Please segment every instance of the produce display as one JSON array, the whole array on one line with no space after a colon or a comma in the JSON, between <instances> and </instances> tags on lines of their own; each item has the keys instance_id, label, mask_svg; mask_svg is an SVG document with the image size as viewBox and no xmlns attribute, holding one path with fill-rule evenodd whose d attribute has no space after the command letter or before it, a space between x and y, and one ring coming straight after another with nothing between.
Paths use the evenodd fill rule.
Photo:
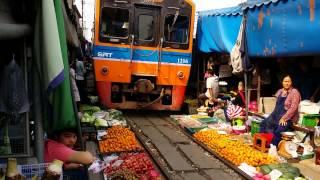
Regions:
<instances>
[{"instance_id":1,"label":"produce display","mask_svg":"<svg viewBox=\"0 0 320 180\"><path fill-rule=\"evenodd\" d=\"M300 176L300 170L298 168L294 167L287 163L284 163L280 164L276 164L264 165L260 167L260 172L264 175L268 174L273 170L275 169L281 172L282 174L282 176L278 179L281 180L294 179ZM305 178L301 178L299 179L303 179Z\"/></svg>"},{"instance_id":2,"label":"produce display","mask_svg":"<svg viewBox=\"0 0 320 180\"><path fill-rule=\"evenodd\" d=\"M61 174L62 176L63 170L63 162L59 160L54 160L53 162L49 164L42 178L43 179L49 179L56 180L60 179Z\"/></svg>"},{"instance_id":3,"label":"produce display","mask_svg":"<svg viewBox=\"0 0 320 180\"><path fill-rule=\"evenodd\" d=\"M204 127L204 124L200 122L196 119L191 119L187 118L185 119L184 119L179 122L182 127L191 128L197 128Z\"/></svg>"},{"instance_id":4,"label":"produce display","mask_svg":"<svg viewBox=\"0 0 320 180\"><path fill-rule=\"evenodd\" d=\"M249 146L238 140L233 139L230 135L223 135L219 134L214 130L208 130L206 131L201 131L194 134L194 137L201 142L207 145L211 149L216 152L222 157L228 160L234 164L238 166L242 163L246 163L250 165L255 167L267 164L273 164L278 162L272 157L253 148L253 147Z\"/></svg>"},{"instance_id":5,"label":"produce display","mask_svg":"<svg viewBox=\"0 0 320 180\"><path fill-rule=\"evenodd\" d=\"M119 174L128 176L132 179L135 179L135 177L138 177L138 179L143 180L155 180L160 179L160 175L154 168L152 163L150 159L146 153L121 153L118 159L113 160L105 170L104 173L112 177L119 176Z\"/></svg>"},{"instance_id":6,"label":"produce display","mask_svg":"<svg viewBox=\"0 0 320 180\"><path fill-rule=\"evenodd\" d=\"M88 113L89 115L93 115L92 114L101 110L100 107L96 106L87 105L83 104L82 106L81 104L79 109L81 112Z\"/></svg>"},{"instance_id":7,"label":"produce display","mask_svg":"<svg viewBox=\"0 0 320 180\"><path fill-rule=\"evenodd\" d=\"M107 134L105 138L99 142L100 153L106 153L123 152L134 151L138 151L142 150L142 148L138 143L136 138L135 137L134 133L127 128L119 126L115 126L107 130Z\"/></svg>"},{"instance_id":8,"label":"produce display","mask_svg":"<svg viewBox=\"0 0 320 180\"><path fill-rule=\"evenodd\" d=\"M125 169L121 170L120 170L113 174L112 175L110 179L113 180L124 180L122 179L129 180L139 180L138 176L133 172L129 170Z\"/></svg>"},{"instance_id":9,"label":"produce display","mask_svg":"<svg viewBox=\"0 0 320 180\"><path fill-rule=\"evenodd\" d=\"M95 125L93 126L101 128L100 127L104 128L109 127L120 125L125 126L127 126L127 124L122 114L122 112L114 109L109 109L111 110L105 111L101 110L99 107L93 106L83 105L79 108L82 110L83 115L81 118L81 123L85 123L91 125Z\"/></svg>"}]
</instances>

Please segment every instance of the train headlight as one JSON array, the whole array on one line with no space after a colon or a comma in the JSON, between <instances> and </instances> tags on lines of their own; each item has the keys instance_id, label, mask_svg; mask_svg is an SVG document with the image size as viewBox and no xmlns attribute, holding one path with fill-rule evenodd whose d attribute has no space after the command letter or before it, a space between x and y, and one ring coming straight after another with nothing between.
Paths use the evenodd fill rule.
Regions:
<instances>
[{"instance_id":1,"label":"train headlight","mask_svg":"<svg viewBox=\"0 0 320 180\"><path fill-rule=\"evenodd\" d=\"M184 77L185 77L183 72L181 71L180 70L177 74L177 77L180 79L184 79Z\"/></svg>"},{"instance_id":2,"label":"train headlight","mask_svg":"<svg viewBox=\"0 0 320 180\"><path fill-rule=\"evenodd\" d=\"M101 74L103 75L107 75L109 72L109 68L105 66L104 65L101 69Z\"/></svg>"}]
</instances>

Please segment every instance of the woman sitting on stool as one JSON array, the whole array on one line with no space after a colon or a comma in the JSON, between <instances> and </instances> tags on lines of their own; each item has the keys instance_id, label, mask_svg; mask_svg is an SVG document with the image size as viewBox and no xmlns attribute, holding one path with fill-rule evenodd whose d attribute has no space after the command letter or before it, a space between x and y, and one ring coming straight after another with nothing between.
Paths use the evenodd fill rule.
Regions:
<instances>
[{"instance_id":1,"label":"woman sitting on stool","mask_svg":"<svg viewBox=\"0 0 320 180\"><path fill-rule=\"evenodd\" d=\"M298 121L298 115L299 117L298 110L299 104L301 100L301 95L297 89L293 88L292 84L292 80L290 76L286 75L283 79L282 84L283 88L279 90L276 94L277 99L275 108L269 117L262 121L260 128L260 133L273 133L274 137L273 136L272 144L277 146L281 139L281 133L290 130L292 125Z\"/></svg>"}]
</instances>

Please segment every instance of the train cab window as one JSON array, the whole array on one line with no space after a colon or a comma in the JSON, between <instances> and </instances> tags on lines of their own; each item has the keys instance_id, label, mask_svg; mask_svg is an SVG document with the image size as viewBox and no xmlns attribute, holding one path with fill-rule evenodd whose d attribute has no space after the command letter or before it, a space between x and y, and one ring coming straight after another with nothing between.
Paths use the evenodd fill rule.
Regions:
<instances>
[{"instance_id":1,"label":"train cab window","mask_svg":"<svg viewBox=\"0 0 320 180\"><path fill-rule=\"evenodd\" d=\"M153 47L157 46L159 38L159 21L160 9L158 8L136 5L134 11L134 45L142 46L146 46Z\"/></svg>"},{"instance_id":2,"label":"train cab window","mask_svg":"<svg viewBox=\"0 0 320 180\"><path fill-rule=\"evenodd\" d=\"M188 48L189 34L189 23L190 25L189 18L186 16L168 14L165 19L164 30L164 45L167 46L174 48L182 49L186 49Z\"/></svg>"},{"instance_id":3,"label":"train cab window","mask_svg":"<svg viewBox=\"0 0 320 180\"><path fill-rule=\"evenodd\" d=\"M153 16L149 15L140 14L138 20L138 39L141 41L152 41L154 34L153 36L154 23Z\"/></svg>"},{"instance_id":4,"label":"train cab window","mask_svg":"<svg viewBox=\"0 0 320 180\"><path fill-rule=\"evenodd\" d=\"M100 33L99 37L100 41L104 42L119 43L128 43L129 25L129 10L127 9L104 7L102 10L100 24Z\"/></svg>"}]
</instances>

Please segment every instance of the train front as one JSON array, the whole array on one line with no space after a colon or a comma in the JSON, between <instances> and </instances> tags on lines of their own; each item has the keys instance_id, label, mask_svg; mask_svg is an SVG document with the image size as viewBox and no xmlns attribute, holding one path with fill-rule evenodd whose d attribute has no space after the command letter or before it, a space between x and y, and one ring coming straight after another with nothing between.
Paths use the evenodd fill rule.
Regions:
<instances>
[{"instance_id":1,"label":"train front","mask_svg":"<svg viewBox=\"0 0 320 180\"><path fill-rule=\"evenodd\" d=\"M194 4L189 0L127 0L123 1L115 0L97 0L96 5L95 30L95 37L93 50L96 85L100 100L102 104L109 108L128 109L180 110L183 102L191 67L192 57L193 26L194 20Z\"/></svg>"}]
</instances>

